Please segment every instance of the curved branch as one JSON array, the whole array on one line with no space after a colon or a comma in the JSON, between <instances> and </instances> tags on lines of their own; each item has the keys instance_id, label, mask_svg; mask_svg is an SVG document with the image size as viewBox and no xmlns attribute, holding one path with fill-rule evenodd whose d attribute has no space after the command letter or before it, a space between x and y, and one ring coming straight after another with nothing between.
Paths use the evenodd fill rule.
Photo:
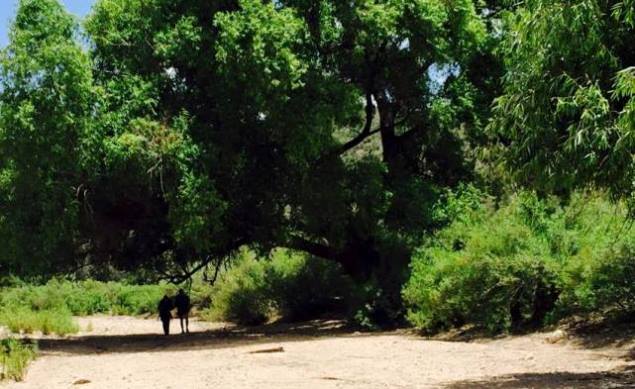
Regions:
<instances>
[{"instance_id":1,"label":"curved branch","mask_svg":"<svg viewBox=\"0 0 635 389\"><path fill-rule=\"evenodd\" d=\"M354 138L347 142L339 148L337 154L340 155L352 149L361 143L369 137L379 132L378 129L371 131L372 125L373 120L375 116L375 105L373 104L372 93L369 91L367 91L366 96L366 101L365 110L366 116L364 125L360 133Z\"/></svg>"},{"instance_id":2,"label":"curved branch","mask_svg":"<svg viewBox=\"0 0 635 389\"><path fill-rule=\"evenodd\" d=\"M239 239L226 248L223 252L223 254L209 254L194 267L189 270L184 269L178 273L170 273L163 271L158 271L162 274L162 278L167 281L174 284L179 284L188 280L196 273L206 268L215 261L214 266L214 274L212 278L205 277L209 283L213 285L216 280L223 262L227 259L230 254L244 245L248 243L246 239Z\"/></svg>"}]
</instances>

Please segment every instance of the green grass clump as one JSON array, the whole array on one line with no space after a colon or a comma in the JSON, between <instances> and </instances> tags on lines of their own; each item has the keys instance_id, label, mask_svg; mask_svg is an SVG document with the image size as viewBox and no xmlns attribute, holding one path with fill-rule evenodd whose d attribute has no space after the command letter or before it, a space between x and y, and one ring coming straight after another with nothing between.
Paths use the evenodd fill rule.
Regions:
<instances>
[{"instance_id":1,"label":"green grass clump","mask_svg":"<svg viewBox=\"0 0 635 389\"><path fill-rule=\"evenodd\" d=\"M24 378L29 362L35 358L36 354L36 345L10 338L0 340L0 380L5 379L12 379L16 381L20 381Z\"/></svg>"},{"instance_id":2,"label":"green grass clump","mask_svg":"<svg viewBox=\"0 0 635 389\"><path fill-rule=\"evenodd\" d=\"M45 335L52 334L65 335L75 333L79 330L78 325L74 322L70 311L61 309L55 310L44 310L36 311L26 308L18 308L10 310L4 309L0 315L0 324L4 325L11 331L15 333L23 333L30 334L37 331L41 332Z\"/></svg>"},{"instance_id":3,"label":"green grass clump","mask_svg":"<svg viewBox=\"0 0 635 389\"><path fill-rule=\"evenodd\" d=\"M177 287L170 285L131 285L110 283L109 302L110 304L108 309L102 312L110 313L116 315L137 315L153 313L157 313L157 305L159 301L165 294L174 295Z\"/></svg>"}]
</instances>

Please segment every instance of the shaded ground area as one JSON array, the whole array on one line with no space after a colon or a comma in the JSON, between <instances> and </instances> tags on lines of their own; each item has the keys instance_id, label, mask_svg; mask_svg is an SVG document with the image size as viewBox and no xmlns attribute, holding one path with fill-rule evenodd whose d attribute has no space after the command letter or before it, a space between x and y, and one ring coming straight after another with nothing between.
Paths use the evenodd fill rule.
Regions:
<instances>
[{"instance_id":1,"label":"shaded ground area","mask_svg":"<svg viewBox=\"0 0 635 389\"><path fill-rule=\"evenodd\" d=\"M459 382L448 386L449 389L484 389L488 388L509 389L534 388L559 389L592 389L615 388L635 388L635 372L633 372L632 367L626 367L612 372L578 373L561 372L549 373L529 373L506 376L480 380Z\"/></svg>"},{"instance_id":2,"label":"shaded ground area","mask_svg":"<svg viewBox=\"0 0 635 389\"><path fill-rule=\"evenodd\" d=\"M635 387L633 375L635 363L629 356L633 348L630 342L622 339L619 347L607 341L593 343L585 337L583 342L554 338L553 334L537 334L489 340L455 341L427 340L405 332L359 333L346 328L338 321L316 321L295 325L275 325L252 328L235 327L223 324L192 323L193 334L162 337L159 321L122 317L93 317L80 320L81 327L93 329L70 338L48 338L40 340L41 357L32 365L24 383L5 383L2 389L61 388L205 388L455 388L618 388ZM173 331L179 324L174 321L172 325Z\"/></svg>"}]
</instances>

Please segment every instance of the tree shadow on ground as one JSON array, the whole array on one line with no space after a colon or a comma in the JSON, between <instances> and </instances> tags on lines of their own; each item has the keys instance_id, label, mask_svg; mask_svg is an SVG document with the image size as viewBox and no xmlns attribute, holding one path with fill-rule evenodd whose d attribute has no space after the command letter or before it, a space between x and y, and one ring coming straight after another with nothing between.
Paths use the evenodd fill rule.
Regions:
<instances>
[{"instance_id":1,"label":"tree shadow on ground","mask_svg":"<svg viewBox=\"0 0 635 389\"><path fill-rule=\"evenodd\" d=\"M633 326L633 321L634 317L630 316L620 320L610 319L590 320L586 321L582 320L571 324L566 331L571 334L570 341L576 346L588 349L593 349L616 350L608 353L613 357L617 356L629 362L635 361L635 326ZM631 387L635 388L635 383Z\"/></svg>"},{"instance_id":2,"label":"tree shadow on ground","mask_svg":"<svg viewBox=\"0 0 635 389\"><path fill-rule=\"evenodd\" d=\"M527 329L515 331L509 334L503 334L493 335L480 328L473 326L467 326L463 328L451 330L431 336L427 336L428 339L455 342L466 342L481 341L485 339L497 340L511 336L523 336L542 332L546 335L551 332L558 329L562 330L564 335L562 339L546 340L550 343L558 343L562 341L583 349L597 350L605 353L610 357L618 357L630 362L635 360L635 327L633 323L634 318L630 317L621 321L614 319L610 320L604 319L592 320L587 318L575 320L557 326L540 329Z\"/></svg>"},{"instance_id":3,"label":"tree shadow on ground","mask_svg":"<svg viewBox=\"0 0 635 389\"><path fill-rule=\"evenodd\" d=\"M65 338L55 338L39 339L38 346L42 354L68 353L73 354L86 354L152 352L209 349L215 349L251 345L258 345L279 342L293 342L326 337L353 337L378 335L375 333L361 333L346 325L343 321L335 320L314 320L309 322L295 323L277 323L255 327L235 326L190 333L166 336L155 334L97 335L80 336Z\"/></svg>"},{"instance_id":4,"label":"tree shadow on ground","mask_svg":"<svg viewBox=\"0 0 635 389\"><path fill-rule=\"evenodd\" d=\"M633 326L633 319L622 322L615 321L611 322L601 321L583 321L570 325L568 331L574 336L574 342L583 347L593 349L608 347L621 348L631 346L631 353L635 360L635 326Z\"/></svg>"},{"instance_id":5,"label":"tree shadow on ground","mask_svg":"<svg viewBox=\"0 0 635 389\"><path fill-rule=\"evenodd\" d=\"M550 373L531 373L502 376L479 380L463 381L458 382L447 385L445 388L450 389L521 389L530 388L553 389L574 389L635 388L635 366L629 366L623 369L603 372L585 373L556 372Z\"/></svg>"}]
</instances>

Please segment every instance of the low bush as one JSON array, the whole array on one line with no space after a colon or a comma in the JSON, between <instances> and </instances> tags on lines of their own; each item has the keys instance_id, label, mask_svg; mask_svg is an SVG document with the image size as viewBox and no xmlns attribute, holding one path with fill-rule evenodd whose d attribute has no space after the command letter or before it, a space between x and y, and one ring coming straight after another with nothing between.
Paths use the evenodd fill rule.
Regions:
<instances>
[{"instance_id":1,"label":"low bush","mask_svg":"<svg viewBox=\"0 0 635 389\"><path fill-rule=\"evenodd\" d=\"M36 345L15 339L10 338L0 340L0 380L5 379L12 379L16 381L20 381L24 378L29 362L35 358L36 354Z\"/></svg>"},{"instance_id":2,"label":"low bush","mask_svg":"<svg viewBox=\"0 0 635 389\"><path fill-rule=\"evenodd\" d=\"M243 251L235 260L232 268L223 274L214 288L214 299L210 308L202 312L203 317L212 320L231 321L248 325L259 324L278 317L294 320L313 318L324 312L345 308L353 284L334 263L285 250L275 250L269 258L256 261L253 252Z\"/></svg>"},{"instance_id":3,"label":"low bush","mask_svg":"<svg viewBox=\"0 0 635 389\"><path fill-rule=\"evenodd\" d=\"M408 308L408 320L415 326L428 332L471 324L496 332L518 328L539 326L550 320L555 320L574 313L602 312L612 310L627 313L632 311L635 291L632 281L635 274L635 262L632 248L628 244L635 236L627 225L626 210L620 205L613 205L600 194L579 194L574 196L567 205L561 206L554 200L541 200L532 194L521 193L499 208L486 200L479 205L467 207L445 228L441 230L415 253L411 266L411 275L403 290L403 296Z\"/></svg>"},{"instance_id":4,"label":"low bush","mask_svg":"<svg viewBox=\"0 0 635 389\"><path fill-rule=\"evenodd\" d=\"M635 248L632 244L623 247L612 255L607 257L606 261L600 261L587 281L588 285L584 285L594 296L593 304L589 306L590 310L595 310L608 307L630 314L635 311Z\"/></svg>"},{"instance_id":5,"label":"low bush","mask_svg":"<svg viewBox=\"0 0 635 389\"><path fill-rule=\"evenodd\" d=\"M158 301L162 298L164 294L175 295L176 286L170 285L137 285L115 284L110 287L108 296L110 300L110 305L109 309L111 314L118 315L137 315L151 313L156 313L157 309Z\"/></svg>"},{"instance_id":6,"label":"low bush","mask_svg":"<svg viewBox=\"0 0 635 389\"><path fill-rule=\"evenodd\" d=\"M215 292L211 307L200 314L204 319L216 321L229 321L247 325L256 325L265 322L273 313L273 308L266 277L265 266L262 262L255 261L253 254L249 252L242 252L236 259L231 269L221 275L214 288Z\"/></svg>"},{"instance_id":7,"label":"low bush","mask_svg":"<svg viewBox=\"0 0 635 389\"><path fill-rule=\"evenodd\" d=\"M610 250L601 257L591 262L570 264L565 270L565 290L561 297L560 314L604 312L619 316L627 316L635 313L635 246L630 242Z\"/></svg>"},{"instance_id":8,"label":"low bush","mask_svg":"<svg viewBox=\"0 0 635 389\"><path fill-rule=\"evenodd\" d=\"M301 320L313 318L325 312L345 310L354 287L352 281L344 275L340 267L334 263L321 259L284 250L276 250L273 254L272 259L265 265L265 273L268 280L273 305L279 315L290 320Z\"/></svg>"}]
</instances>

